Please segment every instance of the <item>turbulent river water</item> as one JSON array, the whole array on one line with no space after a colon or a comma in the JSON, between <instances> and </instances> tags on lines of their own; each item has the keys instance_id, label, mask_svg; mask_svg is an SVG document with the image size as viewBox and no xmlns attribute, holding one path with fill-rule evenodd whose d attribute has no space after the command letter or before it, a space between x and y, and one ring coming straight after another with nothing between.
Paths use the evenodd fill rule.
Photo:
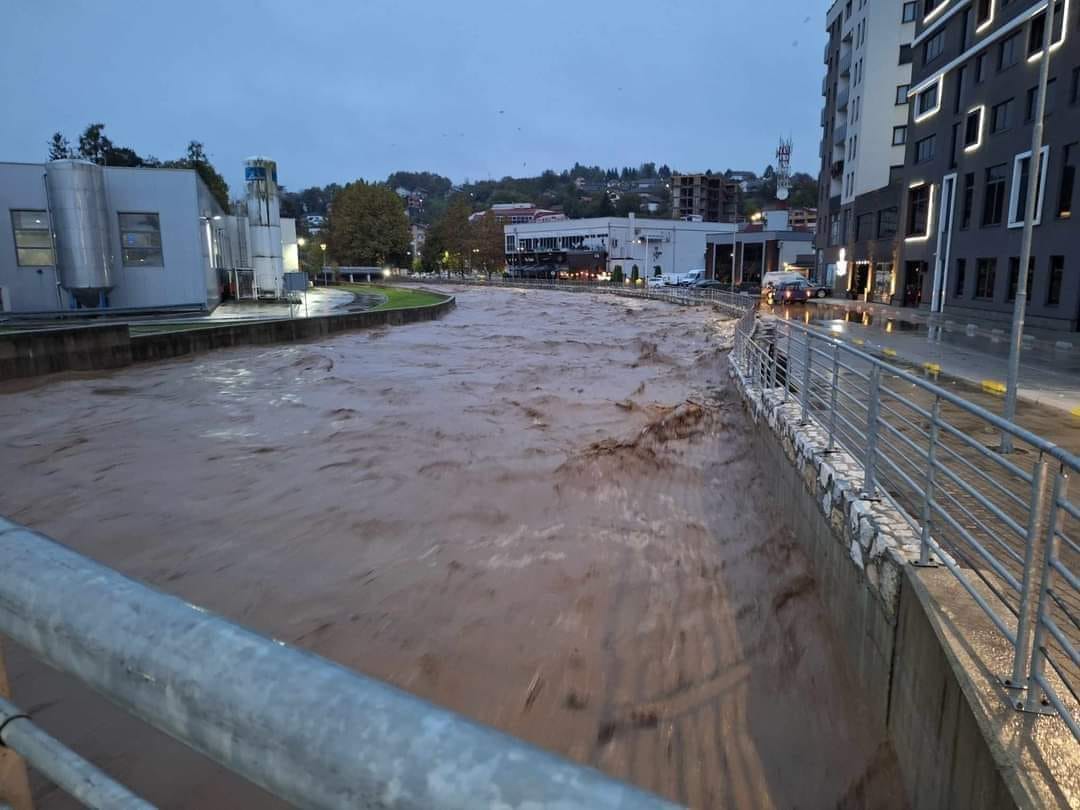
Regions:
<instances>
[{"instance_id":1,"label":"turbulent river water","mask_svg":"<svg viewBox=\"0 0 1080 810\"><path fill-rule=\"evenodd\" d=\"M34 527L119 570L226 616L675 800L697 807L813 808L904 807L893 753L868 730L868 715L825 619L809 565L781 520L785 494L766 491L741 407L726 378L726 352L733 324L714 311L585 294L459 289L458 307L441 321L341 335L322 342L231 350L109 374L56 379L0 392L1 514ZM151 801L168 808L277 807L279 803L7 645L14 695L45 727ZM34 779L40 809L73 806L43 779Z\"/></svg>"}]
</instances>

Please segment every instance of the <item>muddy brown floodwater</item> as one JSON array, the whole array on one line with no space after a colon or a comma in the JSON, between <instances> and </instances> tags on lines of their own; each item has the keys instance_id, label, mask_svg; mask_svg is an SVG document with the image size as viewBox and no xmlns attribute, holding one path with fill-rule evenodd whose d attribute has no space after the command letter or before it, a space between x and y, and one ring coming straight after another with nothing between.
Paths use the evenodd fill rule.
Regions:
<instances>
[{"instance_id":1,"label":"muddy brown floodwater","mask_svg":"<svg viewBox=\"0 0 1080 810\"><path fill-rule=\"evenodd\" d=\"M440 321L338 336L324 342L231 350L99 376L61 379L0 394L0 440L4 461L0 511L111 566L229 617L672 799L698 807L811 808L904 807L894 756L869 730L868 713L827 625L808 563L778 518L785 495L766 491L741 407L726 378L732 323L713 311L584 294L462 289L457 309ZM168 808L277 807L277 802L16 650L10 657L15 698L56 735L148 799ZM39 808L69 807L71 801L37 778Z\"/></svg>"}]
</instances>

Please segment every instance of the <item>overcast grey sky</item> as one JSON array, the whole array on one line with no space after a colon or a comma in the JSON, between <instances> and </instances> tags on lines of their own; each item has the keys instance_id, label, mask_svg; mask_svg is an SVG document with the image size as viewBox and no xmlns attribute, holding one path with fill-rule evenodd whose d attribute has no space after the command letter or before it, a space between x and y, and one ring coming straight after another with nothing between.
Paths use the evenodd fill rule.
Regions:
<instances>
[{"instance_id":1,"label":"overcast grey sky","mask_svg":"<svg viewBox=\"0 0 1080 810\"><path fill-rule=\"evenodd\" d=\"M436 171L457 181L560 170L573 164L636 165L648 159L686 171L731 167L759 171L770 162L781 134L795 138L793 169L815 172L817 161L825 0L541 0L330 0L307 2L268 0L95 0L4 0L0 58L0 160L44 161L51 132L61 130L73 141L88 122L102 121L114 142L163 159L180 156L188 140L200 139L232 187L241 184L243 157L261 153L277 158L281 182L291 188L359 178L381 179L396 169Z\"/></svg>"}]
</instances>

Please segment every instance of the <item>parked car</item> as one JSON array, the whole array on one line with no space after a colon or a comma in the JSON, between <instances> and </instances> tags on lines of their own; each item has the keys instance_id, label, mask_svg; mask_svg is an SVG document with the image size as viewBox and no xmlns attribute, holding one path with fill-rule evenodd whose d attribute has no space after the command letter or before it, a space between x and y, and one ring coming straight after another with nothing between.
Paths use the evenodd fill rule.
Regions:
<instances>
[{"instance_id":1,"label":"parked car","mask_svg":"<svg viewBox=\"0 0 1080 810\"><path fill-rule=\"evenodd\" d=\"M661 276L653 276L646 279L646 286L650 288L661 288L665 286L665 279Z\"/></svg>"},{"instance_id":2,"label":"parked car","mask_svg":"<svg viewBox=\"0 0 1080 810\"><path fill-rule=\"evenodd\" d=\"M704 280L706 271L703 269L695 269L690 271L681 277L678 282L678 286L690 286L699 281Z\"/></svg>"},{"instance_id":3,"label":"parked car","mask_svg":"<svg viewBox=\"0 0 1080 810\"><path fill-rule=\"evenodd\" d=\"M831 286L812 284L813 290L813 296L816 298L823 298L830 297L833 293Z\"/></svg>"},{"instance_id":4,"label":"parked car","mask_svg":"<svg viewBox=\"0 0 1080 810\"><path fill-rule=\"evenodd\" d=\"M690 288L695 290L708 289L716 289L721 290L730 289L730 285L724 283L713 279L702 279L691 284Z\"/></svg>"},{"instance_id":5,"label":"parked car","mask_svg":"<svg viewBox=\"0 0 1080 810\"><path fill-rule=\"evenodd\" d=\"M812 297L814 288L808 281L802 279L796 281L782 282L765 292L768 304L781 304L804 303Z\"/></svg>"}]
</instances>

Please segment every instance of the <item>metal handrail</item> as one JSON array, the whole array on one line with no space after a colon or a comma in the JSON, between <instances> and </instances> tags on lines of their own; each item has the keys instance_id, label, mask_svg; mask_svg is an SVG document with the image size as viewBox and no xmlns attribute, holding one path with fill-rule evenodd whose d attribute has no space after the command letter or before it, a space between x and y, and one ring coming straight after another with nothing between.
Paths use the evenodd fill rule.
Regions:
<instances>
[{"instance_id":1,"label":"metal handrail","mask_svg":"<svg viewBox=\"0 0 1080 810\"><path fill-rule=\"evenodd\" d=\"M287 801L310 808L471 808L481 804L512 808L653 808L673 806L654 796L481 725L322 658L242 628L189 603L146 586L22 526L0 520L0 631L58 670L70 674L136 716ZM8 723L3 740L19 725Z\"/></svg>"},{"instance_id":2,"label":"metal handrail","mask_svg":"<svg viewBox=\"0 0 1080 810\"><path fill-rule=\"evenodd\" d=\"M1080 578L1076 574L1080 549L1064 532L1065 521L1080 519L1080 507L1067 498L1067 479L1080 470L1080 457L944 388L803 323L745 313L737 325L731 363L744 382L785 402L797 402L802 423L813 422L828 434L828 452L840 446L863 465L862 497L883 497L896 507L919 537L919 563L944 565L1012 647L1011 669L1000 678L1009 690L1027 689L1027 697L1009 702L1018 708L1059 714L1080 741ZM1028 454L1006 456L972 437L982 430L1011 436Z\"/></svg>"}]
</instances>

